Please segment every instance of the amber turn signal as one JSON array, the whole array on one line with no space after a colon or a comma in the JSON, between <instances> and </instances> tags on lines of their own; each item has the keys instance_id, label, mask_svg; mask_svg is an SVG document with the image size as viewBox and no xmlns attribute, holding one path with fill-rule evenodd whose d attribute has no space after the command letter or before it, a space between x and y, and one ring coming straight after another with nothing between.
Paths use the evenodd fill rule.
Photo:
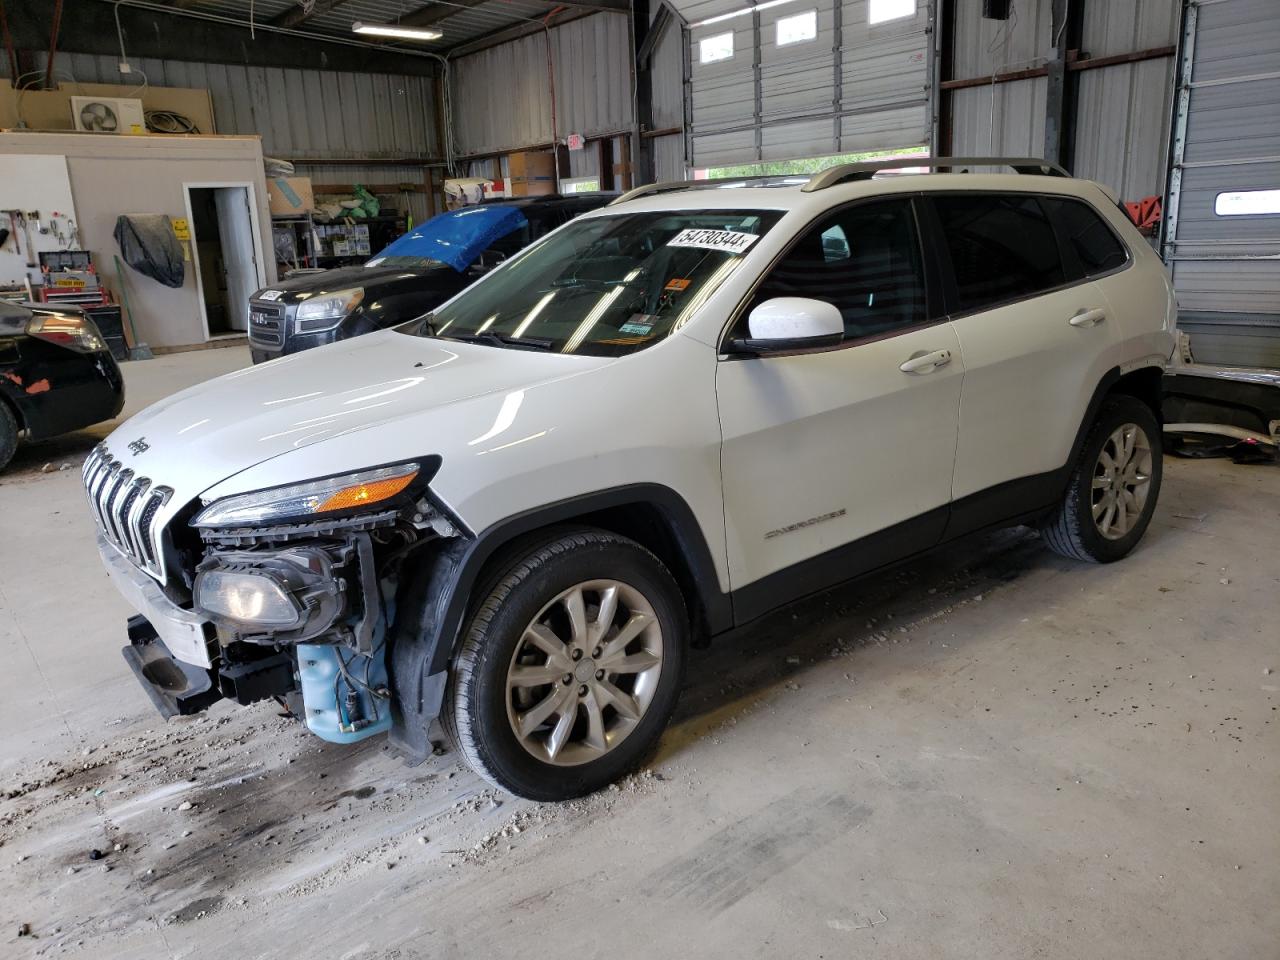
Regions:
<instances>
[{"instance_id":1,"label":"amber turn signal","mask_svg":"<svg viewBox=\"0 0 1280 960\"><path fill-rule=\"evenodd\" d=\"M316 507L314 512L322 513L373 504L393 497L406 489L417 475L417 470L404 476L394 477L356 484L336 491Z\"/></svg>"}]
</instances>

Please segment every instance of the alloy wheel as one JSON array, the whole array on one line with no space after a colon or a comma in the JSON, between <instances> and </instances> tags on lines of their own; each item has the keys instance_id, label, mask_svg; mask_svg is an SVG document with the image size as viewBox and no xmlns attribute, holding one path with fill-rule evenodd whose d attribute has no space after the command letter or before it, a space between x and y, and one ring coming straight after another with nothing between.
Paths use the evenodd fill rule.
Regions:
<instances>
[{"instance_id":1,"label":"alloy wheel","mask_svg":"<svg viewBox=\"0 0 1280 960\"><path fill-rule=\"evenodd\" d=\"M1094 524L1103 537L1110 540L1119 540L1129 533L1140 519L1149 493L1152 473L1152 455L1150 442L1144 430L1135 423L1125 423L1114 430L1104 443L1098 457L1093 474L1091 507Z\"/></svg>"},{"instance_id":2,"label":"alloy wheel","mask_svg":"<svg viewBox=\"0 0 1280 960\"><path fill-rule=\"evenodd\" d=\"M639 723L655 697L663 661L663 635L653 606L638 589L619 581L604 579L576 584L552 599L525 628L509 665L506 684L507 715L520 746L541 762L567 766L590 762L613 750Z\"/></svg>"}]
</instances>

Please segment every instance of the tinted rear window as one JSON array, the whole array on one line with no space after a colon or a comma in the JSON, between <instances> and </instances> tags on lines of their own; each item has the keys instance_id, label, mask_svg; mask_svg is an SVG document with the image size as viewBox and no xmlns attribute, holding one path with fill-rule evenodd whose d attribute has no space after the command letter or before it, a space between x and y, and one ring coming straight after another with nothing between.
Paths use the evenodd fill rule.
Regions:
<instances>
[{"instance_id":1,"label":"tinted rear window","mask_svg":"<svg viewBox=\"0 0 1280 960\"><path fill-rule=\"evenodd\" d=\"M1121 266L1127 261L1127 251L1101 216L1086 203L1074 200L1047 197L1042 200L1064 240L1075 254L1085 277L1108 272Z\"/></svg>"},{"instance_id":2,"label":"tinted rear window","mask_svg":"<svg viewBox=\"0 0 1280 960\"><path fill-rule=\"evenodd\" d=\"M1028 195L957 195L933 197L941 224L944 244L949 253L954 270L960 311L969 311L1034 295L1063 284L1066 276L1054 230L1036 197Z\"/></svg>"}]
</instances>

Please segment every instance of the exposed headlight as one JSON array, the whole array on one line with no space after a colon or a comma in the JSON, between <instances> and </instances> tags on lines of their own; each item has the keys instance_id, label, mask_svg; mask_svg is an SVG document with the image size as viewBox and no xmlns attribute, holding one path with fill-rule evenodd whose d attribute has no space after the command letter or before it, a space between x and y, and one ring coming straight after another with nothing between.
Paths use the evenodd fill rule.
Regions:
<instances>
[{"instance_id":1,"label":"exposed headlight","mask_svg":"<svg viewBox=\"0 0 1280 960\"><path fill-rule=\"evenodd\" d=\"M306 300L297 306L294 321L295 332L300 333L323 332L334 328L360 305L364 296L364 289L359 287L341 290Z\"/></svg>"},{"instance_id":2,"label":"exposed headlight","mask_svg":"<svg viewBox=\"0 0 1280 960\"><path fill-rule=\"evenodd\" d=\"M301 621L301 611L280 583L269 576L256 573L213 569L204 571L197 575L193 598L196 607L213 618L229 620L239 624L250 624L264 628L291 628Z\"/></svg>"},{"instance_id":3,"label":"exposed headlight","mask_svg":"<svg viewBox=\"0 0 1280 960\"><path fill-rule=\"evenodd\" d=\"M303 520L372 505L391 499L405 490L419 473L419 464L409 463L342 475L319 480L228 497L214 502L198 514L191 524L198 527L229 527L250 526L287 520Z\"/></svg>"}]
</instances>

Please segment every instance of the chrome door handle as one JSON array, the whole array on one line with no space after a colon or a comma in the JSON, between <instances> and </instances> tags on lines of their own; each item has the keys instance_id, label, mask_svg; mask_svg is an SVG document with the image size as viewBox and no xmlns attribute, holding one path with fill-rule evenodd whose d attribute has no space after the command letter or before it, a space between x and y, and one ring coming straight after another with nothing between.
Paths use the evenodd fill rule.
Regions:
<instances>
[{"instance_id":1,"label":"chrome door handle","mask_svg":"<svg viewBox=\"0 0 1280 960\"><path fill-rule=\"evenodd\" d=\"M899 368L902 372L924 374L932 372L936 369L949 363L952 355L950 350L943 349L931 352L924 352L918 353L902 363Z\"/></svg>"},{"instance_id":2,"label":"chrome door handle","mask_svg":"<svg viewBox=\"0 0 1280 960\"><path fill-rule=\"evenodd\" d=\"M1091 327L1105 320L1107 315L1103 308L1081 309L1068 320L1070 324L1077 327Z\"/></svg>"}]
</instances>

